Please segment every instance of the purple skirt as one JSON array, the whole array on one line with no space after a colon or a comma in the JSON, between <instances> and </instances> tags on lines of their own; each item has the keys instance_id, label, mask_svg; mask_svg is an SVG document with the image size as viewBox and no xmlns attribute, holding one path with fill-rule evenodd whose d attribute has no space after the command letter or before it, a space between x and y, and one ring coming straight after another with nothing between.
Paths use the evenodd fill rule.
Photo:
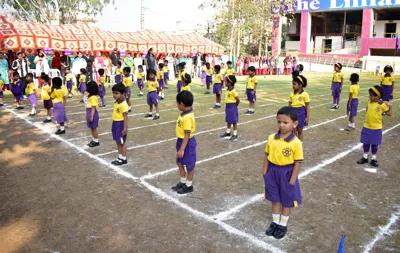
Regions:
<instances>
[{"instance_id":1,"label":"purple skirt","mask_svg":"<svg viewBox=\"0 0 400 253\"><path fill-rule=\"evenodd\" d=\"M335 97L340 97L341 91L341 82L333 82L332 85L332 96Z\"/></svg>"},{"instance_id":2,"label":"purple skirt","mask_svg":"<svg viewBox=\"0 0 400 253\"><path fill-rule=\"evenodd\" d=\"M121 75L117 75L116 77L115 75L115 81L117 84L121 82Z\"/></svg>"},{"instance_id":3,"label":"purple skirt","mask_svg":"<svg viewBox=\"0 0 400 253\"><path fill-rule=\"evenodd\" d=\"M44 107L45 109L49 109L53 108L53 104L51 99L47 100L43 100L44 103Z\"/></svg>"},{"instance_id":4,"label":"purple skirt","mask_svg":"<svg viewBox=\"0 0 400 253\"><path fill-rule=\"evenodd\" d=\"M138 88L141 89L145 88L144 87L143 80L141 79L137 79Z\"/></svg>"},{"instance_id":5,"label":"purple skirt","mask_svg":"<svg viewBox=\"0 0 400 253\"><path fill-rule=\"evenodd\" d=\"M187 168L185 169L189 172L191 171L195 168L196 162L196 153L197 143L196 139L193 137L191 138L190 138L186 147L184 151L184 155L182 158L178 158L177 157L176 162L181 164ZM179 151L181 146L183 142L183 139L178 138L176 144L176 150Z\"/></svg>"},{"instance_id":6,"label":"purple skirt","mask_svg":"<svg viewBox=\"0 0 400 253\"><path fill-rule=\"evenodd\" d=\"M256 93L254 90L254 94L252 94L253 90L254 89L248 89L246 90L247 100L251 102L256 102Z\"/></svg>"},{"instance_id":7,"label":"purple skirt","mask_svg":"<svg viewBox=\"0 0 400 253\"><path fill-rule=\"evenodd\" d=\"M355 98L351 100L351 102L349 101L347 105L347 115L351 117L353 117L357 116L358 106L358 98Z\"/></svg>"},{"instance_id":8,"label":"purple skirt","mask_svg":"<svg viewBox=\"0 0 400 253\"><path fill-rule=\"evenodd\" d=\"M23 101L24 99L23 95L21 94L19 95L14 95L14 97L15 101L20 102L18 101Z\"/></svg>"},{"instance_id":9,"label":"purple skirt","mask_svg":"<svg viewBox=\"0 0 400 253\"><path fill-rule=\"evenodd\" d=\"M80 83L79 88L80 93L85 93L86 91L86 83Z\"/></svg>"},{"instance_id":10,"label":"purple skirt","mask_svg":"<svg viewBox=\"0 0 400 253\"><path fill-rule=\"evenodd\" d=\"M58 102L54 104L53 111L54 118L58 124L60 124L68 121L68 119L66 115L65 108L64 104L62 102Z\"/></svg>"},{"instance_id":11,"label":"purple skirt","mask_svg":"<svg viewBox=\"0 0 400 253\"><path fill-rule=\"evenodd\" d=\"M4 94L2 90L0 92L0 98L4 98Z\"/></svg>"},{"instance_id":12,"label":"purple skirt","mask_svg":"<svg viewBox=\"0 0 400 253\"><path fill-rule=\"evenodd\" d=\"M177 92L180 92L182 87L182 81L178 80L177 85Z\"/></svg>"},{"instance_id":13,"label":"purple skirt","mask_svg":"<svg viewBox=\"0 0 400 253\"><path fill-rule=\"evenodd\" d=\"M28 94L28 99L31 105L35 107L37 106L37 99L35 94L30 94L29 96Z\"/></svg>"},{"instance_id":14,"label":"purple skirt","mask_svg":"<svg viewBox=\"0 0 400 253\"><path fill-rule=\"evenodd\" d=\"M148 105L154 105L158 104L158 96L156 91L152 91L154 92L149 92L147 95L147 101Z\"/></svg>"},{"instance_id":15,"label":"purple skirt","mask_svg":"<svg viewBox=\"0 0 400 253\"><path fill-rule=\"evenodd\" d=\"M202 79L206 79L206 72L204 72L206 71L202 72L200 78Z\"/></svg>"},{"instance_id":16,"label":"purple skirt","mask_svg":"<svg viewBox=\"0 0 400 253\"><path fill-rule=\"evenodd\" d=\"M393 85L381 85L382 91L383 89L383 94L382 98L384 101L388 101L393 100L393 95L392 97L393 89Z\"/></svg>"},{"instance_id":17,"label":"purple skirt","mask_svg":"<svg viewBox=\"0 0 400 253\"><path fill-rule=\"evenodd\" d=\"M91 123L90 121L91 113L93 108L86 108L86 113L87 127L93 129L97 128L98 126L99 119L99 115L97 110L95 110L95 113L93 117L93 121Z\"/></svg>"},{"instance_id":18,"label":"purple skirt","mask_svg":"<svg viewBox=\"0 0 400 253\"><path fill-rule=\"evenodd\" d=\"M159 83L159 87L160 89L164 89L164 80L162 79L158 81Z\"/></svg>"},{"instance_id":19,"label":"purple skirt","mask_svg":"<svg viewBox=\"0 0 400 253\"><path fill-rule=\"evenodd\" d=\"M289 184L290 179L293 171L294 164L283 166L276 165L270 162L269 163L268 172L264 175L265 191L265 196L269 201L274 202L281 202L283 207L295 207L302 204L302 196L298 178L293 186Z\"/></svg>"},{"instance_id":20,"label":"purple skirt","mask_svg":"<svg viewBox=\"0 0 400 253\"><path fill-rule=\"evenodd\" d=\"M206 76L206 85L211 85L212 77L210 76Z\"/></svg>"},{"instance_id":21,"label":"purple skirt","mask_svg":"<svg viewBox=\"0 0 400 253\"><path fill-rule=\"evenodd\" d=\"M214 84L213 87L213 94L222 94L222 84Z\"/></svg>"},{"instance_id":22,"label":"purple skirt","mask_svg":"<svg viewBox=\"0 0 400 253\"><path fill-rule=\"evenodd\" d=\"M104 97L106 94L106 89L104 85L99 85L99 95L100 97Z\"/></svg>"},{"instance_id":23,"label":"purple skirt","mask_svg":"<svg viewBox=\"0 0 400 253\"><path fill-rule=\"evenodd\" d=\"M112 132L113 140L117 142L117 144L123 144L126 142L127 136L127 135L122 136L122 132L124 128L124 121L113 121L112 126Z\"/></svg>"},{"instance_id":24,"label":"purple skirt","mask_svg":"<svg viewBox=\"0 0 400 253\"><path fill-rule=\"evenodd\" d=\"M227 103L226 105L225 112L226 116L225 119L227 123L233 124L238 123L239 116L238 112L238 108L236 104L234 103Z\"/></svg>"},{"instance_id":25,"label":"purple skirt","mask_svg":"<svg viewBox=\"0 0 400 253\"><path fill-rule=\"evenodd\" d=\"M360 142L364 144L375 145L380 145L382 142L382 129L378 129L374 130L375 129L370 129L363 127L361 133L361 135Z\"/></svg>"},{"instance_id":26,"label":"purple skirt","mask_svg":"<svg viewBox=\"0 0 400 253\"><path fill-rule=\"evenodd\" d=\"M125 97L128 99L132 98L131 97L131 87L125 87Z\"/></svg>"},{"instance_id":27,"label":"purple skirt","mask_svg":"<svg viewBox=\"0 0 400 253\"><path fill-rule=\"evenodd\" d=\"M164 72L164 82L167 82L169 79L169 72Z\"/></svg>"},{"instance_id":28,"label":"purple skirt","mask_svg":"<svg viewBox=\"0 0 400 253\"><path fill-rule=\"evenodd\" d=\"M70 90L71 92L73 83L72 81L67 81L66 85L69 92Z\"/></svg>"},{"instance_id":29,"label":"purple skirt","mask_svg":"<svg viewBox=\"0 0 400 253\"><path fill-rule=\"evenodd\" d=\"M305 123L306 117L307 119L307 114L306 107L297 107L299 108L295 108L297 112L298 124L297 128L304 128L302 127L309 125Z\"/></svg>"}]
</instances>

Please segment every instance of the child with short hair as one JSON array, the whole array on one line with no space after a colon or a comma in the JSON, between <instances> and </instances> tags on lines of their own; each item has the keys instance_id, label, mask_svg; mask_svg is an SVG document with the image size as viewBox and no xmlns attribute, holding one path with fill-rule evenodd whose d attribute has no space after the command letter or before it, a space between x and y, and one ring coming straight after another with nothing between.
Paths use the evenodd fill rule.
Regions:
<instances>
[{"instance_id":1,"label":"child with short hair","mask_svg":"<svg viewBox=\"0 0 400 253\"><path fill-rule=\"evenodd\" d=\"M168 61L166 60L164 60L163 73L164 71L164 85L165 89L168 89L169 74Z\"/></svg>"},{"instance_id":2,"label":"child with short hair","mask_svg":"<svg viewBox=\"0 0 400 253\"><path fill-rule=\"evenodd\" d=\"M130 73L131 71L130 67L125 67L124 66L123 71L124 76L122 82L124 84L126 91L125 90L125 95L126 101L128 105L128 112L131 112L131 104L130 97L131 99L131 94L132 78Z\"/></svg>"},{"instance_id":3,"label":"child with short hair","mask_svg":"<svg viewBox=\"0 0 400 253\"><path fill-rule=\"evenodd\" d=\"M164 70L163 72L164 65L163 63L159 63L159 69L157 73L157 78L159 85L159 89L158 95L161 100L164 100Z\"/></svg>"},{"instance_id":4,"label":"child with short hair","mask_svg":"<svg viewBox=\"0 0 400 253\"><path fill-rule=\"evenodd\" d=\"M205 86L206 84L206 66L203 60L201 68L201 74L200 79L201 77L201 86Z\"/></svg>"},{"instance_id":5,"label":"child with short hair","mask_svg":"<svg viewBox=\"0 0 400 253\"><path fill-rule=\"evenodd\" d=\"M344 131L350 131L355 130L355 117L357 116L358 106L358 97L360 89L360 87L358 84L359 80L359 76L357 73L353 73L350 78L351 84L349 87L349 97L347 105L347 114L349 117L348 127L344 129L346 130Z\"/></svg>"},{"instance_id":6,"label":"child with short hair","mask_svg":"<svg viewBox=\"0 0 400 253\"><path fill-rule=\"evenodd\" d=\"M214 73L213 88L213 92L216 96L216 103L214 107L212 108L217 109L221 108L221 101L222 87L223 77L221 73L220 72L221 68L220 65L215 65L214 67L215 75Z\"/></svg>"},{"instance_id":7,"label":"child with short hair","mask_svg":"<svg viewBox=\"0 0 400 253\"><path fill-rule=\"evenodd\" d=\"M207 89L205 93L203 94L208 94L212 93L210 91L210 86L212 82L212 79L213 71L212 71L210 63L207 62L206 65L206 87Z\"/></svg>"},{"instance_id":8,"label":"child with short hair","mask_svg":"<svg viewBox=\"0 0 400 253\"><path fill-rule=\"evenodd\" d=\"M117 68L115 74L115 81L116 83L120 83L123 77L123 72L122 65L121 61L118 61L117 66Z\"/></svg>"},{"instance_id":9,"label":"child with short hair","mask_svg":"<svg viewBox=\"0 0 400 253\"><path fill-rule=\"evenodd\" d=\"M3 91L4 89L4 83L1 79L1 73L0 75L0 107L4 106L3 101L4 95Z\"/></svg>"},{"instance_id":10,"label":"child with short hair","mask_svg":"<svg viewBox=\"0 0 400 253\"><path fill-rule=\"evenodd\" d=\"M149 113L145 114L145 118L153 118L153 120L157 120L161 117L159 115L158 96L159 88L159 83L155 80L156 76L156 71L154 70L149 70L149 79L147 82L147 102L149 106ZM156 112L154 119L152 115L153 107L153 106L155 106Z\"/></svg>"},{"instance_id":11,"label":"child with short hair","mask_svg":"<svg viewBox=\"0 0 400 253\"><path fill-rule=\"evenodd\" d=\"M139 65L138 68L137 83L140 93L139 92L138 96L143 96L144 84L144 75L145 75L143 71L143 66L141 65Z\"/></svg>"},{"instance_id":12,"label":"child with short hair","mask_svg":"<svg viewBox=\"0 0 400 253\"><path fill-rule=\"evenodd\" d=\"M68 66L65 71L65 82L68 92L68 98L72 98L73 94L72 93L73 83L73 79L74 77L72 73L71 74L71 70Z\"/></svg>"},{"instance_id":13,"label":"child with short hair","mask_svg":"<svg viewBox=\"0 0 400 253\"><path fill-rule=\"evenodd\" d=\"M53 110L54 118L57 123L57 128L58 130L54 133L57 135L65 134L65 124L68 120L66 113L65 107L66 105L66 98L67 94L63 88L62 87L62 79L59 77L55 77L52 79L52 83L51 94L50 96L53 100ZM85 84L85 92L86 90L86 82Z\"/></svg>"},{"instance_id":14,"label":"child with short hair","mask_svg":"<svg viewBox=\"0 0 400 253\"><path fill-rule=\"evenodd\" d=\"M229 137L231 141L236 141L238 138L237 128L237 124L239 119L238 108L240 101L238 94L234 87L234 86L236 82L236 77L234 75L226 76L225 86L227 87L227 89L225 95L225 107L226 105L225 114L225 120L227 124L227 128L226 132L222 135L221 134L221 138L225 138ZM231 135L231 127L233 124L233 132Z\"/></svg>"},{"instance_id":15,"label":"child with short hair","mask_svg":"<svg viewBox=\"0 0 400 253\"><path fill-rule=\"evenodd\" d=\"M225 71L226 76L230 76L235 75L235 71L232 67L232 62L230 61L227 62L227 66L226 73Z\"/></svg>"},{"instance_id":16,"label":"child with short hair","mask_svg":"<svg viewBox=\"0 0 400 253\"><path fill-rule=\"evenodd\" d=\"M189 84L191 83L191 75L190 75L186 73L184 74L186 75L182 76L182 85L183 85L181 89L181 91L185 90L187 91L191 91Z\"/></svg>"},{"instance_id":17,"label":"child with short hair","mask_svg":"<svg viewBox=\"0 0 400 253\"><path fill-rule=\"evenodd\" d=\"M118 83L112 87L113 97L115 99L114 108L112 116L113 123L112 124L112 132L113 140L116 141L118 152L118 158L110 163L114 165L120 165L127 164L127 159L126 154L127 150L126 145L127 134L128 124L128 105L125 100L125 96L124 94L126 90L125 86L121 83Z\"/></svg>"},{"instance_id":18,"label":"child with short hair","mask_svg":"<svg viewBox=\"0 0 400 253\"><path fill-rule=\"evenodd\" d=\"M27 115L29 116L34 116L36 115L37 99L37 95L33 79L34 78L32 73L28 73L26 76L26 82L28 83L25 90L26 96L27 96L32 108L30 114Z\"/></svg>"},{"instance_id":19,"label":"child with short hair","mask_svg":"<svg viewBox=\"0 0 400 253\"><path fill-rule=\"evenodd\" d=\"M302 75L303 74L304 66L302 64L298 64L296 67L296 69L299 73L299 75Z\"/></svg>"},{"instance_id":20,"label":"child with short hair","mask_svg":"<svg viewBox=\"0 0 400 253\"><path fill-rule=\"evenodd\" d=\"M86 104L86 113L87 127L91 129L92 139L93 140L89 143L87 145L92 148L100 145L98 137L98 133L97 131L99 120L99 116L98 112L99 104L98 97L97 97L99 93L99 87L96 82L92 81L87 84L87 89L88 95L86 100L85 98Z\"/></svg>"},{"instance_id":21,"label":"child with short hair","mask_svg":"<svg viewBox=\"0 0 400 253\"><path fill-rule=\"evenodd\" d=\"M177 90L178 94L181 90L182 86L182 76L186 74L185 69L185 64L186 66L185 62L182 62L178 64L178 75Z\"/></svg>"},{"instance_id":22,"label":"child with short hair","mask_svg":"<svg viewBox=\"0 0 400 253\"><path fill-rule=\"evenodd\" d=\"M104 75L105 73L104 69L99 69L98 71L99 77L98 82L98 94L100 97L102 103L101 103L100 107L105 107L106 105L105 100L106 92L105 79Z\"/></svg>"},{"instance_id":23,"label":"child with short hair","mask_svg":"<svg viewBox=\"0 0 400 253\"><path fill-rule=\"evenodd\" d=\"M13 81L14 82L10 83L10 88L15 100L17 105L16 109L19 110L20 110L24 109L23 102L24 97L23 96L23 89L24 85L20 77L18 72L14 72L13 77Z\"/></svg>"},{"instance_id":24,"label":"child with short hair","mask_svg":"<svg viewBox=\"0 0 400 253\"><path fill-rule=\"evenodd\" d=\"M384 70L385 76L384 74L381 78L381 86L384 95L382 97L383 101L389 101L393 99L394 88L394 84L395 80L393 76L392 77L393 71L393 70L392 66L388 65L386 66L385 66Z\"/></svg>"},{"instance_id":25,"label":"child with short hair","mask_svg":"<svg viewBox=\"0 0 400 253\"><path fill-rule=\"evenodd\" d=\"M195 119L192 106L194 99L192 93L188 91L181 91L176 98L178 108L181 112L178 118L176 126L176 134L177 138L176 149L177 153L176 156L176 160L179 170L180 178L180 182L176 185L172 187L172 190L177 192L179 194L185 194L193 191L193 187L192 183L194 175L194 171L196 163L196 154L197 142L194 136L196 128Z\"/></svg>"},{"instance_id":26,"label":"child with short hair","mask_svg":"<svg viewBox=\"0 0 400 253\"><path fill-rule=\"evenodd\" d=\"M49 76L45 74L46 75L42 75L40 79L42 88L41 91L41 98L43 101L43 106L47 111L47 115L43 123L48 123L52 122L51 117L51 109L53 108L53 104L52 100L50 96L51 92L51 87L49 83Z\"/></svg>"},{"instance_id":27,"label":"child with short hair","mask_svg":"<svg viewBox=\"0 0 400 253\"><path fill-rule=\"evenodd\" d=\"M249 115L255 114L254 113L255 109L256 95L256 91L258 83L256 78L255 73L256 70L254 66L250 66L249 68L248 66L248 70L249 78L248 76L246 91L247 99L249 102L249 108L247 112L244 114Z\"/></svg>"},{"instance_id":28,"label":"child with short hair","mask_svg":"<svg viewBox=\"0 0 400 253\"><path fill-rule=\"evenodd\" d=\"M296 109L288 106L279 109L276 117L278 128L278 133L272 134L268 137L268 141L266 145L263 171L263 175L265 184L265 198L272 202L272 222L266 231L266 235L271 236L277 239L282 239L287 232L287 224L292 207L296 207L302 203L302 197L298 177L303 157L303 151L302 142L297 138L293 132L298 123Z\"/></svg>"},{"instance_id":29,"label":"child with short hair","mask_svg":"<svg viewBox=\"0 0 400 253\"><path fill-rule=\"evenodd\" d=\"M310 104L309 106L310 101L309 94L303 89L307 87L307 80L304 76L300 75L292 80L293 90L290 95L289 100L289 106L297 110L297 119L298 123L294 131L297 137L303 142L304 137L303 132L303 128L308 125L310 117Z\"/></svg>"},{"instance_id":30,"label":"child with short hair","mask_svg":"<svg viewBox=\"0 0 400 253\"><path fill-rule=\"evenodd\" d=\"M382 113L385 112L387 116L392 116L392 106L387 100L380 104L380 101L384 95L383 89L380 86L376 85L369 89L369 94L370 100L366 108L366 117L363 129L362 128L360 142L363 143L364 155L357 163L362 164L368 163L368 155L371 148L372 156L370 164L375 167L379 166L376 155L378 151L378 147L382 142L382 135L383 137L382 128Z\"/></svg>"},{"instance_id":31,"label":"child with short hair","mask_svg":"<svg viewBox=\"0 0 400 253\"><path fill-rule=\"evenodd\" d=\"M333 107L330 109L339 109L340 99L343 83L343 73L341 72L342 66L342 64L340 63L336 63L334 66L335 73L334 73L332 82L331 87L333 99Z\"/></svg>"},{"instance_id":32,"label":"child with short hair","mask_svg":"<svg viewBox=\"0 0 400 253\"><path fill-rule=\"evenodd\" d=\"M86 69L82 68L80 69L79 84L79 91L81 94L81 99L80 103L84 103L83 99L84 97L84 95L86 91Z\"/></svg>"}]
</instances>

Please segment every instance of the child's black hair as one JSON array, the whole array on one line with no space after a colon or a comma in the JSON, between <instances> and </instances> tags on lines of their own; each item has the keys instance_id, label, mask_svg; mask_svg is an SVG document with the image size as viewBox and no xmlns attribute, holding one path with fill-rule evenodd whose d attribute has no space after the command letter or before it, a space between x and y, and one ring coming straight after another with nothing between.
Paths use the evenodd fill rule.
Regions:
<instances>
[{"instance_id":1,"label":"child's black hair","mask_svg":"<svg viewBox=\"0 0 400 253\"><path fill-rule=\"evenodd\" d=\"M159 69L161 70L164 66L164 64L163 63L159 63Z\"/></svg>"},{"instance_id":2,"label":"child's black hair","mask_svg":"<svg viewBox=\"0 0 400 253\"><path fill-rule=\"evenodd\" d=\"M232 61L227 61L227 65L230 64L232 65Z\"/></svg>"},{"instance_id":3,"label":"child's black hair","mask_svg":"<svg viewBox=\"0 0 400 253\"><path fill-rule=\"evenodd\" d=\"M214 67L215 71L219 72L221 70L221 66L219 65L215 65Z\"/></svg>"},{"instance_id":4,"label":"child's black hair","mask_svg":"<svg viewBox=\"0 0 400 253\"><path fill-rule=\"evenodd\" d=\"M249 68L248 66L248 71L250 71L255 72L256 70L254 66L250 66Z\"/></svg>"},{"instance_id":5,"label":"child's black hair","mask_svg":"<svg viewBox=\"0 0 400 253\"><path fill-rule=\"evenodd\" d=\"M19 73L16 71L14 71L13 76L13 77L17 76L20 77Z\"/></svg>"},{"instance_id":6,"label":"child's black hair","mask_svg":"<svg viewBox=\"0 0 400 253\"><path fill-rule=\"evenodd\" d=\"M211 63L207 62L205 63L206 67L209 67L211 65L209 64Z\"/></svg>"},{"instance_id":7,"label":"child's black hair","mask_svg":"<svg viewBox=\"0 0 400 253\"><path fill-rule=\"evenodd\" d=\"M235 76L233 75L228 75L230 76L226 76L226 78L227 82L231 83L232 87L233 86L235 85L237 81Z\"/></svg>"},{"instance_id":8,"label":"child's black hair","mask_svg":"<svg viewBox=\"0 0 400 253\"><path fill-rule=\"evenodd\" d=\"M296 70L291 73L292 77L292 79L294 79L300 75L299 71L297 70Z\"/></svg>"},{"instance_id":9,"label":"child's black hair","mask_svg":"<svg viewBox=\"0 0 400 253\"><path fill-rule=\"evenodd\" d=\"M280 115L285 115L290 117L293 121L297 121L298 119L297 110L294 108L289 106L285 106L278 110L277 115L277 116Z\"/></svg>"},{"instance_id":10,"label":"child's black hair","mask_svg":"<svg viewBox=\"0 0 400 253\"><path fill-rule=\"evenodd\" d=\"M71 68L70 67L66 67L66 70L71 70Z\"/></svg>"},{"instance_id":11,"label":"child's black hair","mask_svg":"<svg viewBox=\"0 0 400 253\"><path fill-rule=\"evenodd\" d=\"M104 75L105 71L104 69L100 68L98 71L99 75L102 76Z\"/></svg>"},{"instance_id":12,"label":"child's black hair","mask_svg":"<svg viewBox=\"0 0 400 253\"><path fill-rule=\"evenodd\" d=\"M118 61L117 64L118 66L122 66L122 65L121 61Z\"/></svg>"},{"instance_id":13,"label":"child's black hair","mask_svg":"<svg viewBox=\"0 0 400 253\"><path fill-rule=\"evenodd\" d=\"M157 74L155 70L152 69L148 71L149 76L151 74L157 75L155 74Z\"/></svg>"},{"instance_id":14,"label":"child's black hair","mask_svg":"<svg viewBox=\"0 0 400 253\"><path fill-rule=\"evenodd\" d=\"M386 73L386 71L391 71L389 72L393 73L393 69L392 66L388 65L385 66L383 71Z\"/></svg>"},{"instance_id":15,"label":"child's black hair","mask_svg":"<svg viewBox=\"0 0 400 253\"><path fill-rule=\"evenodd\" d=\"M33 81L33 74L31 73L27 73L26 77L30 77Z\"/></svg>"},{"instance_id":16,"label":"child's black hair","mask_svg":"<svg viewBox=\"0 0 400 253\"><path fill-rule=\"evenodd\" d=\"M181 103L187 107L191 107L193 104L194 99L192 93L189 91L180 91L182 92L178 93L176 99L177 103Z\"/></svg>"},{"instance_id":17,"label":"child's black hair","mask_svg":"<svg viewBox=\"0 0 400 253\"><path fill-rule=\"evenodd\" d=\"M121 83L118 83L112 87L112 91L115 92L120 92L121 94L125 93L125 86L124 84L120 82Z\"/></svg>"},{"instance_id":18,"label":"child's black hair","mask_svg":"<svg viewBox=\"0 0 400 253\"><path fill-rule=\"evenodd\" d=\"M99 94L99 91L97 83L94 81L92 81L87 84L87 91L90 95L91 96L95 96Z\"/></svg>"},{"instance_id":19,"label":"child's black hair","mask_svg":"<svg viewBox=\"0 0 400 253\"><path fill-rule=\"evenodd\" d=\"M184 62L182 62L178 64L178 68L183 68L181 69L185 68L186 63Z\"/></svg>"},{"instance_id":20,"label":"child's black hair","mask_svg":"<svg viewBox=\"0 0 400 253\"><path fill-rule=\"evenodd\" d=\"M190 84L191 82L191 75L187 73L184 73L186 74L182 76L182 81L187 84Z\"/></svg>"},{"instance_id":21,"label":"child's black hair","mask_svg":"<svg viewBox=\"0 0 400 253\"><path fill-rule=\"evenodd\" d=\"M307 80L304 76L300 75L296 77L292 80L295 82L301 84L304 89L307 85Z\"/></svg>"},{"instance_id":22,"label":"child's black hair","mask_svg":"<svg viewBox=\"0 0 400 253\"><path fill-rule=\"evenodd\" d=\"M62 83L63 83L61 78L59 77L54 77L52 80L52 84L55 89L61 89Z\"/></svg>"},{"instance_id":23,"label":"child's black hair","mask_svg":"<svg viewBox=\"0 0 400 253\"><path fill-rule=\"evenodd\" d=\"M80 71L83 75L86 74L86 69L82 68L81 67Z\"/></svg>"},{"instance_id":24,"label":"child's black hair","mask_svg":"<svg viewBox=\"0 0 400 253\"><path fill-rule=\"evenodd\" d=\"M139 65L138 68L139 69L143 70L143 66L141 65Z\"/></svg>"},{"instance_id":25,"label":"child's black hair","mask_svg":"<svg viewBox=\"0 0 400 253\"><path fill-rule=\"evenodd\" d=\"M124 72L130 73L131 72L131 68L129 67L124 67L123 69L123 73Z\"/></svg>"},{"instance_id":26,"label":"child's black hair","mask_svg":"<svg viewBox=\"0 0 400 253\"><path fill-rule=\"evenodd\" d=\"M350 80L352 84L355 84L359 82L359 75L356 73L352 73L350 77Z\"/></svg>"},{"instance_id":27,"label":"child's black hair","mask_svg":"<svg viewBox=\"0 0 400 253\"><path fill-rule=\"evenodd\" d=\"M39 77L46 82L47 83L48 83L50 79L48 75L46 74L44 74Z\"/></svg>"},{"instance_id":28,"label":"child's black hair","mask_svg":"<svg viewBox=\"0 0 400 253\"><path fill-rule=\"evenodd\" d=\"M377 85L373 86L380 94L379 96L371 87L369 90L369 93L372 93L373 96L378 96L381 98L383 97L384 93L382 88L380 87L382 86Z\"/></svg>"},{"instance_id":29,"label":"child's black hair","mask_svg":"<svg viewBox=\"0 0 400 253\"><path fill-rule=\"evenodd\" d=\"M302 64L298 64L297 66L300 72L302 72L304 70L304 66Z\"/></svg>"},{"instance_id":30,"label":"child's black hair","mask_svg":"<svg viewBox=\"0 0 400 253\"><path fill-rule=\"evenodd\" d=\"M342 64L340 63L336 63L335 65L335 69L336 67L339 68L340 71L342 68Z\"/></svg>"}]
</instances>

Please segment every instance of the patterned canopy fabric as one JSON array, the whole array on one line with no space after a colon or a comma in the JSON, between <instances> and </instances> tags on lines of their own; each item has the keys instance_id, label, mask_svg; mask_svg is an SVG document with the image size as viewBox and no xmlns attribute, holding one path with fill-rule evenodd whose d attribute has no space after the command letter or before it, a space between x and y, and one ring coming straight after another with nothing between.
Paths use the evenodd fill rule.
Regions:
<instances>
[{"instance_id":1,"label":"patterned canopy fabric","mask_svg":"<svg viewBox=\"0 0 400 253\"><path fill-rule=\"evenodd\" d=\"M4 16L0 16L0 51L15 50L21 50L29 54L33 54L37 48L47 48L60 51L66 49L73 51L83 50L84 51L110 51L116 48L119 50L135 52L145 52L151 48L156 52L163 53L191 53L195 52L208 53L214 53L217 55L222 55L224 48L220 45L208 39L197 33L177 34L169 34L162 32L158 32L151 30L145 30L137 32L115 32L105 31L86 24L62 25L55 26L25 22Z\"/></svg>"}]
</instances>

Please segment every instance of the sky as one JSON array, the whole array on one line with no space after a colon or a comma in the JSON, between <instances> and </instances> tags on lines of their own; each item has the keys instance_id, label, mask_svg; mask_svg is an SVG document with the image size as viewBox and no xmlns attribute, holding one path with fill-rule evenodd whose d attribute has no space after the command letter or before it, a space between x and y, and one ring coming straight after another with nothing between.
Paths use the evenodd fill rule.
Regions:
<instances>
[{"instance_id":1,"label":"sky","mask_svg":"<svg viewBox=\"0 0 400 253\"><path fill-rule=\"evenodd\" d=\"M151 29L159 31L175 31L177 26L176 22L181 21L181 29L193 29L199 24L206 26L208 20L212 20L214 13L213 9L209 8L201 11L198 6L207 0L144 0L144 4L146 8L145 13L145 29ZM102 14L96 17L97 22L96 26L102 29L117 32L132 32L140 30L140 0L115 0L115 6L111 5L105 7Z\"/></svg>"}]
</instances>

